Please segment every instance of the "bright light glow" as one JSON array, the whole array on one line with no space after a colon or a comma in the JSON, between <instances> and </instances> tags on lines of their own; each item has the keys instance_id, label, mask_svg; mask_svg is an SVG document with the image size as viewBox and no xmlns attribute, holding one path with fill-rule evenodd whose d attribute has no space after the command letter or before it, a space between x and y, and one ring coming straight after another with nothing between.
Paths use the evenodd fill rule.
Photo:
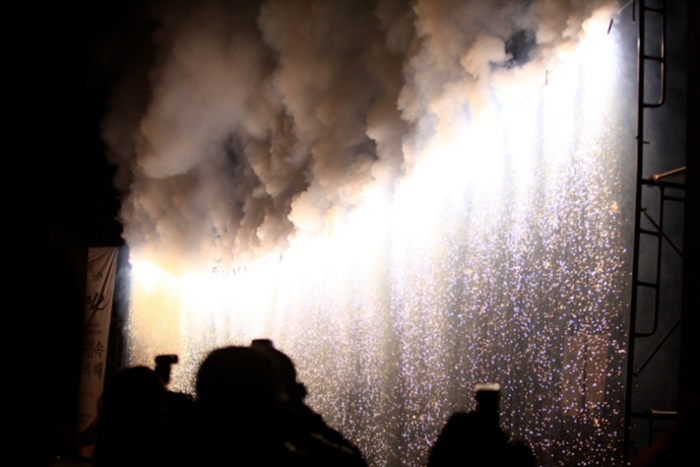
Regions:
<instances>
[{"instance_id":1,"label":"bright light glow","mask_svg":"<svg viewBox=\"0 0 700 467\"><path fill-rule=\"evenodd\" d=\"M484 108L472 108L447 130L438 132L425 146L410 174L396 188L391 200L376 186L360 194L365 201L343 218L329 215L327 234L314 239L299 234L284 252L260 256L241 269L213 272L209 257L189 270L168 272L149 262L139 245L132 245L133 286L130 320L131 364L150 364L157 353L179 353L181 361L173 376L176 389L191 390L198 361L212 348L267 337L292 356L309 391L311 404L360 446L373 464L419 465L442 424L452 411L471 407L470 390L477 382L496 381L502 385L503 426L535 446L542 462L566 464L581 455L608 462L619 450L614 434L620 428L620 356L624 246L620 216L607 207L622 204L617 185L608 178L606 163L614 156L614 135L605 128L616 117L612 89L618 73L614 45L597 16L585 24L586 36L574 52L558 57L558 65L536 62L509 69L494 67ZM595 359L595 370L606 376L606 400L589 399L587 407L562 406L563 394L579 394L564 387L569 380L561 359L579 355L565 344L580 334L610 353ZM567 430L572 416L589 437L573 440Z\"/></svg>"}]
</instances>

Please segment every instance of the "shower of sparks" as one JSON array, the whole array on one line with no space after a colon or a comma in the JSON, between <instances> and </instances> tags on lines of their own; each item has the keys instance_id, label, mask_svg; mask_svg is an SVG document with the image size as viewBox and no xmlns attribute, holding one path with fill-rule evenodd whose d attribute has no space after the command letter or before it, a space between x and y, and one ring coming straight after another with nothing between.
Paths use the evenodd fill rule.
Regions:
<instances>
[{"instance_id":1,"label":"shower of sparks","mask_svg":"<svg viewBox=\"0 0 700 467\"><path fill-rule=\"evenodd\" d=\"M606 34L609 17L599 17L583 25L586 35L575 50L562 51L556 68L540 72L529 66L492 70L493 89L477 114L465 108L428 137L393 193L368 187L352 210L329 220L324 235L298 234L282 253L262 254L234 270L207 263L187 268L153 263L145 249L131 247L132 289L129 335L131 363L151 363L156 354L177 353L181 358L173 373L174 388L191 392L198 363L210 349L225 345L247 345L254 338L270 338L297 363L300 379L309 389L308 403L361 448L371 465L423 465L440 429L453 411L473 409L472 387L481 381L501 384L501 422L504 429L531 444L541 465L598 465L619 459L621 443L622 376L626 276L621 181L615 168L621 155L614 126L619 117L613 104L617 63L611 35Z\"/></svg>"}]
</instances>

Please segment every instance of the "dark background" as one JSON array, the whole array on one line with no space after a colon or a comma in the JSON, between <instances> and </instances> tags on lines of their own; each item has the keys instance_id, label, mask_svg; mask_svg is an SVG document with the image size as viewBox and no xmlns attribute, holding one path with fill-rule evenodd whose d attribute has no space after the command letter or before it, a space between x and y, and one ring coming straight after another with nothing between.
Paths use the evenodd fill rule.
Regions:
<instances>
[{"instance_id":1,"label":"dark background","mask_svg":"<svg viewBox=\"0 0 700 467\"><path fill-rule=\"evenodd\" d=\"M10 76L13 84L5 89L13 107L8 160L20 161L19 168L5 173L8 186L18 202L10 203L7 211L15 213L8 244L26 246L33 254L27 259L11 245L10 252L18 256L17 290L30 297L33 304L19 325L26 329L39 329L38 336L30 337L31 345L32 365L22 364L17 392L25 392L25 381L41 389L41 396L25 395L34 409L29 416L31 455L38 454L46 466L54 455L73 456L78 379L81 353L83 289L87 248L94 246L123 246L118 218L119 194L113 187L114 168L108 164L106 148L100 137L100 122L105 112L110 85L119 77L120 65L132 59L141 41L148 38L151 25L146 20L144 1L107 1L98 2L52 3L38 12L29 7L10 16L14 28L21 31L11 45ZM698 175L699 134L698 95L698 5L692 0L688 4L688 48L687 193L684 256L684 306L679 408L684 409L697 402L697 350L698 272ZM21 277L39 279L43 286L27 286ZM40 440L37 450L34 434L38 431Z\"/></svg>"}]
</instances>

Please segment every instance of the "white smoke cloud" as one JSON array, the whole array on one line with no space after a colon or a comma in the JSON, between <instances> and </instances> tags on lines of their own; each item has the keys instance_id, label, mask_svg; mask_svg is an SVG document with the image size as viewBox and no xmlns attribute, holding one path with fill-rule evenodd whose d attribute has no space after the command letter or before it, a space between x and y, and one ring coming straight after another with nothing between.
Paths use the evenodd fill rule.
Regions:
<instances>
[{"instance_id":1,"label":"white smoke cloud","mask_svg":"<svg viewBox=\"0 0 700 467\"><path fill-rule=\"evenodd\" d=\"M321 412L342 421L378 465L417 465L426 441L436 433L442 412L458 406L471 382L503 378L520 399L505 397L520 433L539 441L549 456L569 456L553 431L560 430L558 371L562 337L592 323L602 336L615 327L620 315L618 219L604 209L624 204L598 179L599 161L609 146L596 147L604 99L587 99L594 93L577 57L549 75L574 49L594 14L609 18L615 2L571 0L305 0L165 2L150 3L148 36L133 51L113 94L103 128L123 195L121 216L134 267L129 330L133 363L151 363L153 351L181 354L179 383L185 391L200 354L214 346L267 335L293 354ZM196 274L204 270L225 270L225 274ZM596 444L581 438L583 450Z\"/></svg>"},{"instance_id":2,"label":"white smoke cloud","mask_svg":"<svg viewBox=\"0 0 700 467\"><path fill-rule=\"evenodd\" d=\"M104 137L110 146L112 161L119 166L118 186L125 192L121 214L125 238L134 251L143 250L174 264L195 260L225 267L239 266L258 254L282 250L294 236L326 234L363 200L363 191L375 187L389 196L398 182L415 168L431 138L453 131L488 104L490 87L526 72L540 73L582 34L584 20L603 5L610 10L615 3L607 0L471 1L439 0L400 1L290 0L247 2L215 0L203 2L154 3L150 11L155 26L146 46L152 58L146 71L126 73L114 92L111 111L105 120ZM532 63L507 67L506 43L516 32L533 31L536 45Z\"/></svg>"}]
</instances>

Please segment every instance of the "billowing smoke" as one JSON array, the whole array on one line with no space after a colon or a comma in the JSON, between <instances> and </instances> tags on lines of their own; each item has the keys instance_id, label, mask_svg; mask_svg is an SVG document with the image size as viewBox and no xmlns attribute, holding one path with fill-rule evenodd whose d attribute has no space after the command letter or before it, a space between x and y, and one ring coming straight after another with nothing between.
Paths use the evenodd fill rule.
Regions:
<instances>
[{"instance_id":1,"label":"billowing smoke","mask_svg":"<svg viewBox=\"0 0 700 467\"><path fill-rule=\"evenodd\" d=\"M125 192L121 215L125 237L133 251L144 249L164 263L186 261L188 255L226 269L243 265L254 255L282 251L294 236L323 234L361 202L363 190L376 185L390 194L401 177L413 170L429 139L464 122L466 113L474 120L484 105L491 87L511 78L503 71L514 58L505 45L515 38L535 37L530 63L515 63L542 75L582 34L584 21L611 1L403 1L286 1L248 2L223 1L155 3L150 10L154 24L150 45L152 56L147 74L145 103L133 96L135 79L125 79L115 93L103 133L112 150L112 159L120 168L120 188Z\"/></svg>"},{"instance_id":2,"label":"billowing smoke","mask_svg":"<svg viewBox=\"0 0 700 467\"><path fill-rule=\"evenodd\" d=\"M156 352L181 354L173 384L187 390L199 359L210 348L267 336L294 358L314 406L361 447L373 465L422 465L430 444L451 411L468 407L474 382L500 381L504 426L533 445L543 465L601 464L619 456L623 332L625 238L619 148L620 119L610 101L616 91L614 47L602 44L616 2L608 0L468 0L285 0L256 2L212 0L203 2L153 2L148 8L148 40L136 47L114 90L104 129L123 195L121 217L133 264L141 261L142 283L134 286L129 326L131 361L148 365Z\"/></svg>"}]
</instances>

